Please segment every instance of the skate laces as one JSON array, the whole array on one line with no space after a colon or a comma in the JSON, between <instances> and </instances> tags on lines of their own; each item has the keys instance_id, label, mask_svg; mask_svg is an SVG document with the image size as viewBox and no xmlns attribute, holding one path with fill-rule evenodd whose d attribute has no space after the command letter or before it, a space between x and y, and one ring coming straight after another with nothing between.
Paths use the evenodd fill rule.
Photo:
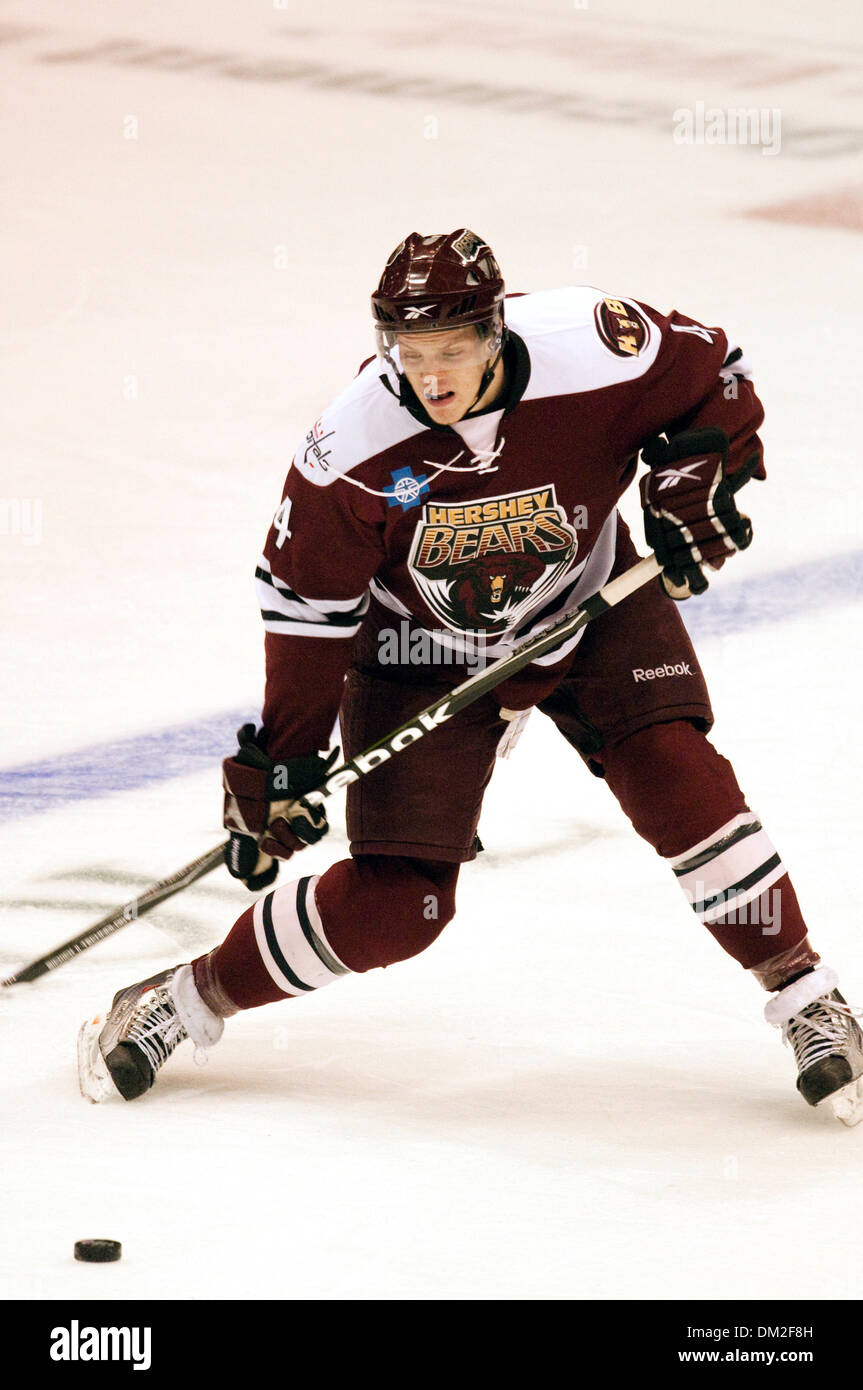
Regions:
<instances>
[{"instance_id":1,"label":"skate laces","mask_svg":"<svg viewBox=\"0 0 863 1390\"><path fill-rule=\"evenodd\" d=\"M155 1071L160 1068L181 1041L188 1037L186 1030L179 1018L168 987L160 987L144 996L135 1011L125 1039L140 1048Z\"/></svg>"},{"instance_id":2,"label":"skate laces","mask_svg":"<svg viewBox=\"0 0 863 1390\"><path fill-rule=\"evenodd\" d=\"M843 1051L852 1041L852 1030L857 1027L855 1020L863 1015L863 1010L856 1010L843 1001L824 995L786 1021L782 1027L782 1044L791 1044L801 1073L827 1056Z\"/></svg>"}]
</instances>

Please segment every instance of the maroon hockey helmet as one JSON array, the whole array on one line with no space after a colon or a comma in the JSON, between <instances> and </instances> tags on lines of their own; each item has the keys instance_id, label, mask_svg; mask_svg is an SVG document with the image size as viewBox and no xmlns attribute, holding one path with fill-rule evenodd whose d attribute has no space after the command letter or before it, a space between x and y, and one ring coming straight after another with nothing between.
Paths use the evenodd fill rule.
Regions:
<instances>
[{"instance_id":1,"label":"maroon hockey helmet","mask_svg":"<svg viewBox=\"0 0 863 1390\"><path fill-rule=\"evenodd\" d=\"M395 372L402 386L401 395L404 404L404 384L397 347L398 338L406 334L433 333L471 326L476 328L476 361L486 366L477 399L485 389L503 346L505 334L503 308L505 289L501 272L492 250L480 236L464 227L447 234L425 235L413 231L391 254L371 300L378 356Z\"/></svg>"},{"instance_id":2,"label":"maroon hockey helmet","mask_svg":"<svg viewBox=\"0 0 863 1390\"><path fill-rule=\"evenodd\" d=\"M474 232L462 228L448 234L428 235L413 232L391 253L371 302L375 323L385 329L406 332L431 332L487 321L502 313L504 282L497 262L488 244Z\"/></svg>"}]
</instances>

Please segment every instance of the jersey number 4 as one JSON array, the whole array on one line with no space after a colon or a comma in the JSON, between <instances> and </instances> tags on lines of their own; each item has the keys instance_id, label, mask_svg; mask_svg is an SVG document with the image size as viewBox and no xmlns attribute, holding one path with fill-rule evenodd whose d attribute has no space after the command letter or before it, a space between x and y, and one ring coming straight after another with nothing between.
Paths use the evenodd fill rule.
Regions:
<instances>
[{"instance_id":1,"label":"jersey number 4","mask_svg":"<svg viewBox=\"0 0 863 1390\"><path fill-rule=\"evenodd\" d=\"M291 532L288 525L292 503L290 498L285 498L276 512L273 519L273 526L276 532L276 547L281 549L286 540L291 538Z\"/></svg>"},{"instance_id":2,"label":"jersey number 4","mask_svg":"<svg viewBox=\"0 0 863 1390\"><path fill-rule=\"evenodd\" d=\"M706 342L712 345L716 330L712 330L700 325L688 324L672 324L669 325L672 331L679 333L687 333L700 338Z\"/></svg>"}]
</instances>

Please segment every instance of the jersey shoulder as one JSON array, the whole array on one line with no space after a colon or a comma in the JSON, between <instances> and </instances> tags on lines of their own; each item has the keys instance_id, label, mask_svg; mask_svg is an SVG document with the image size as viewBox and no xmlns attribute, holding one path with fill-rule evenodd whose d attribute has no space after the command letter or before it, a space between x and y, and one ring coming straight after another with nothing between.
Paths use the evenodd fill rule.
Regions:
<instances>
[{"instance_id":1,"label":"jersey shoulder","mask_svg":"<svg viewBox=\"0 0 863 1390\"><path fill-rule=\"evenodd\" d=\"M296 451L292 465L305 478L316 486L325 487L371 458L421 432L423 428L381 383L381 365L374 357L363 366L351 383L331 401L315 421Z\"/></svg>"},{"instance_id":2,"label":"jersey shoulder","mask_svg":"<svg viewBox=\"0 0 863 1390\"><path fill-rule=\"evenodd\" d=\"M643 305L629 297L616 296L593 286L571 286L523 295L507 302L507 323L525 341L531 361L531 373L524 399L591 391L635 379L645 374L657 359L662 337L661 327Z\"/></svg>"}]
</instances>

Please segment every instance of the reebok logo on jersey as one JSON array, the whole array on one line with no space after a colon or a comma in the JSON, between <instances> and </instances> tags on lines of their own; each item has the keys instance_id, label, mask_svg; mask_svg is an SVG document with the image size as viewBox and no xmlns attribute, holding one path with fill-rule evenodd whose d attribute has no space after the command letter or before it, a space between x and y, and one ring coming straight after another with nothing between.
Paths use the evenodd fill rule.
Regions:
<instances>
[{"instance_id":1,"label":"reebok logo on jersey","mask_svg":"<svg viewBox=\"0 0 863 1390\"><path fill-rule=\"evenodd\" d=\"M694 674L688 662L680 662L673 665L668 664L655 668L633 668L632 672L635 683L668 677Z\"/></svg>"},{"instance_id":2,"label":"reebok logo on jersey","mask_svg":"<svg viewBox=\"0 0 863 1390\"><path fill-rule=\"evenodd\" d=\"M658 471L655 476L664 480L659 484L658 490L664 490L675 486L681 481L691 480L694 475L693 471L709 461L705 457L685 465L678 469L670 468Z\"/></svg>"}]
</instances>

